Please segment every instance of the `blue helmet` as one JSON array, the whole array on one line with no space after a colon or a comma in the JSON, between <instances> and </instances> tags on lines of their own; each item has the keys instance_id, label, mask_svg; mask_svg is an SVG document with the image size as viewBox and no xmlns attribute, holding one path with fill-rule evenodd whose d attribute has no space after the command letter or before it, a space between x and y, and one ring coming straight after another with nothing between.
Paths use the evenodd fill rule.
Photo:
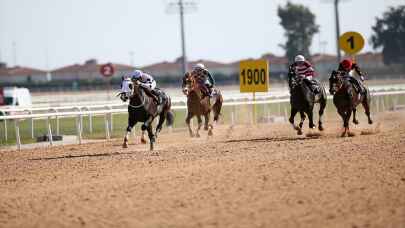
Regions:
<instances>
[{"instance_id":1,"label":"blue helmet","mask_svg":"<svg viewBox=\"0 0 405 228\"><path fill-rule=\"evenodd\" d=\"M132 80L136 80L140 79L143 73L141 70L135 70L135 71L131 73L131 78Z\"/></svg>"}]
</instances>

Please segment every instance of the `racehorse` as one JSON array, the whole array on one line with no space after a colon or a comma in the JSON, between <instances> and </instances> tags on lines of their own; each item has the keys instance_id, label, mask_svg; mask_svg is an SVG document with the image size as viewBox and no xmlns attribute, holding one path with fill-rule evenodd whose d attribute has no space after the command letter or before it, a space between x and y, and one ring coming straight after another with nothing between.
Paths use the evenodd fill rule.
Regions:
<instances>
[{"instance_id":1,"label":"racehorse","mask_svg":"<svg viewBox=\"0 0 405 228\"><path fill-rule=\"evenodd\" d=\"M190 136L193 137L200 137L199 131L202 126L202 121L201 116L204 116L205 121L204 126L204 130L208 130L208 135L211 136L213 135L213 127L217 122L221 113L223 98L221 93L219 89L214 89L212 98L203 95L201 87L205 86L203 80L193 75L188 74L185 80L186 84L183 89L183 93L187 96L187 116L185 121L188 127ZM198 125L195 134L191 128L190 121L195 115L198 121ZM213 111L214 117L214 122L212 125L210 122L210 118L211 110Z\"/></svg>"},{"instance_id":2,"label":"racehorse","mask_svg":"<svg viewBox=\"0 0 405 228\"><path fill-rule=\"evenodd\" d=\"M129 99L128 110L128 124L125 135L123 144L123 148L128 148L128 138L131 131L137 122L143 122L141 127L142 133L141 143L147 143L144 139L144 134L145 130L147 130L150 143L150 150L154 149L155 138L156 138L162 129L162 125L167 118L167 126L172 126L174 119L173 113L171 111L171 98L166 94L162 91L159 90L162 97L163 102L158 106L151 97L146 95L144 88L140 87L138 82L133 82L128 80L127 82L130 89L130 92L122 92L118 95L122 95ZM155 134L153 134L152 125L153 121L159 115L159 121L156 128Z\"/></svg>"},{"instance_id":3,"label":"racehorse","mask_svg":"<svg viewBox=\"0 0 405 228\"><path fill-rule=\"evenodd\" d=\"M302 127L306 117L305 114L308 116L309 122L309 128L312 129L316 127L313 120L313 109L315 104L318 103L320 104L319 113L318 129L322 131L324 130L322 121L322 117L326 106L327 100L327 96L324 87L320 84L320 90L319 94L315 94L310 88L308 84L305 81L303 77L298 76L294 77L294 73L290 72L289 79L290 92L291 94L290 98L291 110L291 114L289 120L293 127L297 132L298 135L303 135ZM294 117L299 112L302 119L297 127L294 122Z\"/></svg>"},{"instance_id":4,"label":"racehorse","mask_svg":"<svg viewBox=\"0 0 405 228\"><path fill-rule=\"evenodd\" d=\"M367 87L365 87L365 94L358 94L352 83L344 78L344 72L333 71L329 79L329 85L330 93L334 95L333 97L333 101L337 109L337 110L343 121L344 130L341 136L344 137L347 133L350 137L349 123L352 112L353 114L353 123L357 125L359 122L356 118L356 107L361 103L363 107L368 118L368 123L372 124L373 122L370 115L370 106L371 98L370 93Z\"/></svg>"}]
</instances>

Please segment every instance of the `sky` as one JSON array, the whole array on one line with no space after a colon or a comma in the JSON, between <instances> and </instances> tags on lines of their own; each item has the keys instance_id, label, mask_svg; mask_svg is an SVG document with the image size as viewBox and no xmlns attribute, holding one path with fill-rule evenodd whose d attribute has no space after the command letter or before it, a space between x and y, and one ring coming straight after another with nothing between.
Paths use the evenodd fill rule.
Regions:
<instances>
[{"instance_id":1,"label":"sky","mask_svg":"<svg viewBox=\"0 0 405 228\"><path fill-rule=\"evenodd\" d=\"M179 16L175 13L167 13L168 0L0 0L0 61L5 62L10 66L17 65L49 70L76 63L81 63L93 57L100 62L110 62L128 64L133 63L138 67L162 61L172 61L181 55ZM286 41L277 13L278 6L286 4L287 0L195 0L198 8L185 15L186 47L188 60L208 59L227 63L245 58L258 57L269 52L279 55L284 55L284 51L278 46ZM372 32L371 26L375 23L375 17L380 17L390 6L405 5L405 0L343 0L340 7L341 32L352 31L360 32L367 40L363 52L373 50L369 42ZM336 52L334 14L332 0L291 0L291 2L305 4L316 16L316 23L320 25L320 33L314 36L311 52L332 54ZM320 43L326 43L323 47Z\"/></svg>"}]
</instances>

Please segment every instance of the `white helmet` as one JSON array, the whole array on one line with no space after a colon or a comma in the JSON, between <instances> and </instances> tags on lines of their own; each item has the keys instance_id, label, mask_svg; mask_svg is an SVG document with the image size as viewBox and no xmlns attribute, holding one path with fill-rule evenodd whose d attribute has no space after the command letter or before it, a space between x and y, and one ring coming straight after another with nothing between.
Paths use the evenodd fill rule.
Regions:
<instances>
[{"instance_id":1,"label":"white helmet","mask_svg":"<svg viewBox=\"0 0 405 228\"><path fill-rule=\"evenodd\" d=\"M305 61L305 57L302 55L297 55L295 58L295 62L301 62Z\"/></svg>"},{"instance_id":2,"label":"white helmet","mask_svg":"<svg viewBox=\"0 0 405 228\"><path fill-rule=\"evenodd\" d=\"M131 75L131 79L134 80L140 79L143 73L141 70L136 70L132 72Z\"/></svg>"},{"instance_id":3,"label":"white helmet","mask_svg":"<svg viewBox=\"0 0 405 228\"><path fill-rule=\"evenodd\" d=\"M206 69L205 65L201 63L198 63L193 66L193 70L202 70Z\"/></svg>"}]
</instances>

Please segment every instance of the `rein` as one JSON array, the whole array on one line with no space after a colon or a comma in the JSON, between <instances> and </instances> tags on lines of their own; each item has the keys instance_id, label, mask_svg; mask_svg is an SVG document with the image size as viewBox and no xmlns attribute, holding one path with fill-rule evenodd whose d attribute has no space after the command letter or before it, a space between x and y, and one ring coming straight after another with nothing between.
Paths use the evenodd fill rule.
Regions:
<instances>
[{"instance_id":1,"label":"rein","mask_svg":"<svg viewBox=\"0 0 405 228\"><path fill-rule=\"evenodd\" d=\"M129 102L128 106L133 108L137 109L144 106L145 104L146 99L145 95L141 96L143 97L143 99L141 103L142 104L136 105L131 105Z\"/></svg>"}]
</instances>

